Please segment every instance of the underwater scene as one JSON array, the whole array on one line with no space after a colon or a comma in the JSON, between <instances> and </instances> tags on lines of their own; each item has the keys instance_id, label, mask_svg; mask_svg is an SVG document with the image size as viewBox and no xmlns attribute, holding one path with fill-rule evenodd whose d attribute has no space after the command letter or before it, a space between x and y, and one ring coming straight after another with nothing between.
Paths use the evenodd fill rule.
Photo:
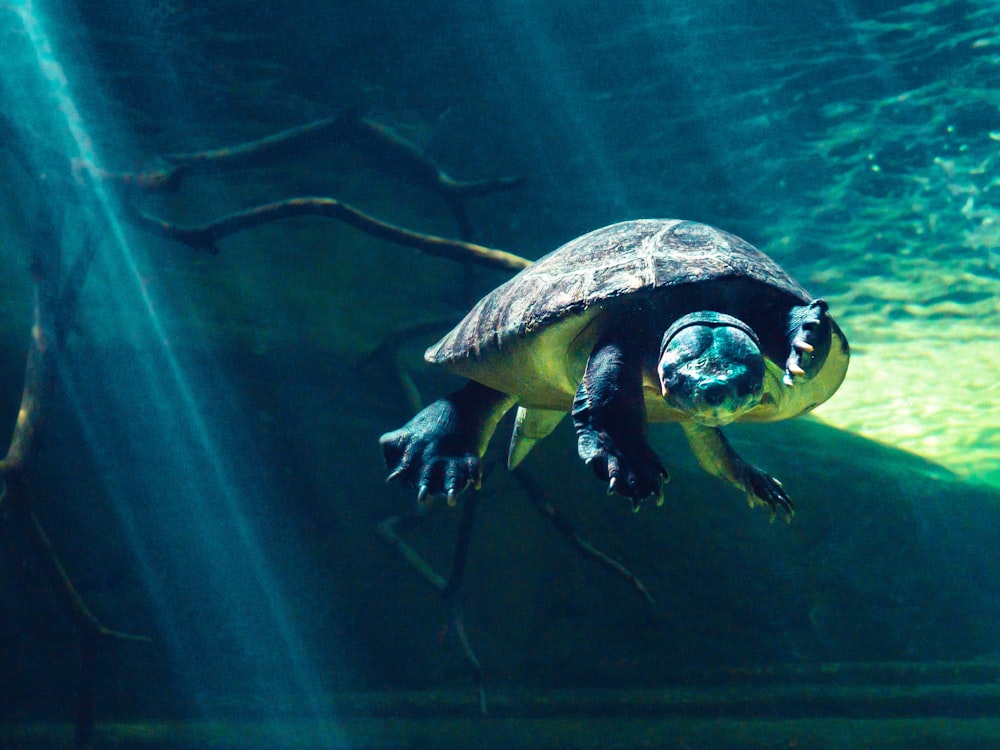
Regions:
<instances>
[{"instance_id":1,"label":"underwater scene","mask_svg":"<svg viewBox=\"0 0 1000 750\"><path fill-rule=\"evenodd\" d=\"M221 0L0 0L0 749L715 749L1000 748L1000 5L994 0L901 1L567 0L244 2Z\"/></svg>"}]
</instances>

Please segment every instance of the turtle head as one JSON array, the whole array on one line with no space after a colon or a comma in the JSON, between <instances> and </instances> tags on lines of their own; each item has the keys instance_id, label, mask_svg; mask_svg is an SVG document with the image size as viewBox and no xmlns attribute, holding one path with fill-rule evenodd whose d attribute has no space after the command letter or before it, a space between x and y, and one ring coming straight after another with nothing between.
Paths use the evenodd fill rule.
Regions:
<instances>
[{"instance_id":1,"label":"turtle head","mask_svg":"<svg viewBox=\"0 0 1000 750\"><path fill-rule=\"evenodd\" d=\"M669 406L689 414L692 420L708 426L722 426L734 421L759 403L763 392L765 365L757 336L749 326L732 316L710 311L701 311L681 317L668 329L663 337L657 369L663 396Z\"/></svg>"}]
</instances>

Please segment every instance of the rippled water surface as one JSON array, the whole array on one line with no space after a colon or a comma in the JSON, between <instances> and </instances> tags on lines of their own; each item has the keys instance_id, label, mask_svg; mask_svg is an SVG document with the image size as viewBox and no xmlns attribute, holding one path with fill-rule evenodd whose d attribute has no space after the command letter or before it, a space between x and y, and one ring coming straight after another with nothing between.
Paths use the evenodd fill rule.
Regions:
<instances>
[{"instance_id":1,"label":"rippled water surface","mask_svg":"<svg viewBox=\"0 0 1000 750\"><path fill-rule=\"evenodd\" d=\"M84 13L85 29L66 28L64 33L86 37L97 53L98 66L89 72L104 88L78 91L83 102L130 125L138 138L133 159L181 147L219 144L304 122L342 105L357 108L389 125L461 177L521 173L529 180L522 190L476 204L472 218L477 241L534 257L587 230L618 219L672 215L706 221L742 234L787 265L811 290L828 297L855 347L848 383L820 415L831 422L933 458L962 473L995 481L1000 453L1000 345L1000 233L998 199L1000 12L990 0L899 5L892 3L628 3L611 7L571 3L444 3L431 9L390 3L293 4L283 11L264 5L162 3L135 18L113 3ZM430 263L426 279L394 277L391 266L357 281L374 289L402 286L400 304L418 316L459 315L469 294L448 293L451 270ZM366 187L334 164L329 176L338 194L417 227L454 234L440 207ZM360 301L345 304L329 328L348 323L361 343L379 336L389 322L359 310ZM196 129L178 112L199 112ZM308 179L320 184L322 169Z\"/></svg>"}]
</instances>

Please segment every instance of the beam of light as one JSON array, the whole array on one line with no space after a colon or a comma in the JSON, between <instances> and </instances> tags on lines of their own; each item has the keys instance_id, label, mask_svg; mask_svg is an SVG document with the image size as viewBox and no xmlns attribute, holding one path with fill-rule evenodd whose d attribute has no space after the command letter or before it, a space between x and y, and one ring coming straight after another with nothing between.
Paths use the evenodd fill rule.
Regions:
<instances>
[{"instance_id":1,"label":"beam of light","mask_svg":"<svg viewBox=\"0 0 1000 750\"><path fill-rule=\"evenodd\" d=\"M123 228L113 200L99 180L86 178L100 169L100 158L71 92L70 84L33 0L22 0L6 5L18 15L47 89L39 107L48 107L53 99L59 114L56 125L67 135L71 161L83 171L80 189L93 212L89 219L93 235L106 235L105 250L114 257L108 262L123 272L108 276L113 308L117 304L119 318L141 337L130 356L140 359L143 382L135 385L158 409L165 423L151 425L162 440L177 440L170 447L174 460L167 470L179 470L175 478L178 515L187 522L187 528L162 530L169 538L183 544L178 553L192 554L208 567L203 585L219 585L211 598L233 621L223 624L244 642L236 644L250 663L261 640L254 623L264 622L276 632L285 653L276 661L287 664L293 680L314 716L320 716L319 679L299 630L289 616L287 602L259 534L241 506L241 484L232 476L226 450L218 444L216 426L206 421L197 390L170 345L167 331L148 285L143 283L134 251ZM87 415L94 405L88 402L81 374L64 367L59 379L68 400L75 410L99 471L104 469L103 489L132 545L143 581L155 603L171 601L170 582L164 579L148 540L143 538L140 498L130 497L117 478L124 468L106 453L114 438L103 424L94 427ZM183 673L185 660L197 660L198 644L187 634L191 625L165 607L156 613L175 664ZM262 614L241 623L240 598L225 586L227 581L243 593L250 592ZM284 682L285 675L261 674L261 668L243 664L259 680L258 693L265 693L271 682ZM140 321L128 299L140 299ZM333 741L334 728L327 726L328 740ZM236 685L232 692L240 693L248 686ZM198 466L197 477L184 472ZM138 352L153 345L148 355ZM32 92L20 91L26 101ZM201 382L210 380L200 372Z\"/></svg>"},{"instance_id":2,"label":"beam of light","mask_svg":"<svg viewBox=\"0 0 1000 750\"><path fill-rule=\"evenodd\" d=\"M527 0L497 0L492 4L495 15L512 40L516 40L522 57L522 63L533 78L532 82L539 91L539 101L548 103L552 114L549 121L561 124L565 135L581 153L581 162L587 165L588 174L593 174L593 183L599 187L604 202L622 218L632 218L626 187L609 155L609 149L601 133L593 124L596 109L588 100L585 89L560 46L559 40L553 38L545 33L543 24L538 22L538 7Z\"/></svg>"}]
</instances>

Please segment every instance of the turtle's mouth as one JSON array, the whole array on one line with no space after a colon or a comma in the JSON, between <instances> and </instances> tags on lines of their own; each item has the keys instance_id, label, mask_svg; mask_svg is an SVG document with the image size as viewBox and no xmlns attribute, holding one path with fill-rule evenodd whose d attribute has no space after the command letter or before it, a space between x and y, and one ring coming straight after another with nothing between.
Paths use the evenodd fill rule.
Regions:
<instances>
[{"instance_id":1,"label":"turtle's mouth","mask_svg":"<svg viewBox=\"0 0 1000 750\"><path fill-rule=\"evenodd\" d=\"M692 412L690 417L692 421L705 426L712 427L723 427L736 421L746 413L749 409L734 412L718 410L710 412Z\"/></svg>"},{"instance_id":2,"label":"turtle's mouth","mask_svg":"<svg viewBox=\"0 0 1000 750\"><path fill-rule=\"evenodd\" d=\"M760 403L761 390L755 386L752 378L737 378L730 379L709 378L689 379L685 387L668 390L664 395L666 402L672 407L688 414L691 420L706 426L721 427L737 420Z\"/></svg>"}]
</instances>

